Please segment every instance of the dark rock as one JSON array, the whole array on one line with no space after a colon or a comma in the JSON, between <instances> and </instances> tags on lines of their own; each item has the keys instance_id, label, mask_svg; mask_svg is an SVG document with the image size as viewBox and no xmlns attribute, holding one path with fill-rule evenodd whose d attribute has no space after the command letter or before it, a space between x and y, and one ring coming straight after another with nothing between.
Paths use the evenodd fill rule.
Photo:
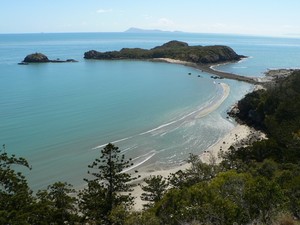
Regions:
<instances>
[{"instance_id":1,"label":"dark rock","mask_svg":"<svg viewBox=\"0 0 300 225\"><path fill-rule=\"evenodd\" d=\"M66 62L79 62L77 60L73 59L67 59Z\"/></svg>"},{"instance_id":2,"label":"dark rock","mask_svg":"<svg viewBox=\"0 0 300 225\"><path fill-rule=\"evenodd\" d=\"M26 63L45 63L51 61L48 58L48 57L41 53L36 53L28 55L24 58L23 62Z\"/></svg>"},{"instance_id":3,"label":"dark rock","mask_svg":"<svg viewBox=\"0 0 300 225\"><path fill-rule=\"evenodd\" d=\"M97 58L97 57L99 54L100 53L94 50L90 50L90 51L84 53L84 58L88 59L92 59Z\"/></svg>"},{"instance_id":4,"label":"dark rock","mask_svg":"<svg viewBox=\"0 0 300 225\"><path fill-rule=\"evenodd\" d=\"M79 62L73 59L61 60L58 58L55 60L49 60L47 56L41 53L35 53L33 54L27 55L21 63L17 63L20 65L28 65L30 63L47 63L51 62L52 63L58 63L75 62Z\"/></svg>"},{"instance_id":5,"label":"dark rock","mask_svg":"<svg viewBox=\"0 0 300 225\"><path fill-rule=\"evenodd\" d=\"M18 65L28 65L30 63L25 62L22 62L18 63Z\"/></svg>"}]
</instances>

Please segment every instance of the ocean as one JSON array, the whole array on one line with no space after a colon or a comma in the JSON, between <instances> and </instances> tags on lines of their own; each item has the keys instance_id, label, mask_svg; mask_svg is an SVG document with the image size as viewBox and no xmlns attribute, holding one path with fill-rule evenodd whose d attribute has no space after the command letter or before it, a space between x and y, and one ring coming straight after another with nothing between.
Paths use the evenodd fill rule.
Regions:
<instances>
[{"instance_id":1,"label":"ocean","mask_svg":"<svg viewBox=\"0 0 300 225\"><path fill-rule=\"evenodd\" d=\"M31 171L24 171L32 190L42 189L57 181L66 181L78 188L84 184L83 178L87 176L87 167L98 156L100 151L107 143L111 142L118 146L124 155L133 159L134 165L131 169L138 170L156 170L174 167L184 162L190 153L199 154L213 144L227 133L236 125L226 114L229 108L253 88L251 84L230 80L212 80L211 75L185 66L165 63L123 60L119 61L100 61L83 59L84 52L91 50L105 51L118 50L124 47L152 48L171 40L184 41L191 45L228 45L238 53L249 57L239 62L217 66L216 69L253 77L262 77L267 69L282 68L300 68L300 39L211 34L168 33L144 34L120 33L82 33L50 34L0 34L0 144L5 144L7 152L27 159L32 167ZM51 59L76 59L79 63L57 63L26 65L18 65L27 54L42 52ZM230 88L230 95L223 101L224 91L218 82L226 83Z\"/></svg>"}]
</instances>

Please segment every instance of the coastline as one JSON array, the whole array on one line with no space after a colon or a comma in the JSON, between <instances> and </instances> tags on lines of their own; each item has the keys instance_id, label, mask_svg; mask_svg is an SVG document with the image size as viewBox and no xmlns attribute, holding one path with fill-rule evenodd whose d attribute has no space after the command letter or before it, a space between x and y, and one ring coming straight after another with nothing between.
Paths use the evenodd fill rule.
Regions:
<instances>
[{"instance_id":1,"label":"coastline","mask_svg":"<svg viewBox=\"0 0 300 225\"><path fill-rule=\"evenodd\" d=\"M156 62L163 62L175 64L178 64L195 68L207 73L219 76L220 77L245 82L252 84L259 84L260 82L255 78L248 77L226 72L216 70L212 67L216 66L215 64L211 65L202 65L185 61L177 60L169 58L154 58L156 59L152 59L149 61Z\"/></svg>"},{"instance_id":2,"label":"coastline","mask_svg":"<svg viewBox=\"0 0 300 225\"><path fill-rule=\"evenodd\" d=\"M225 150L236 142L245 138L250 134L251 130L248 126L242 125L237 125L224 136L220 139L214 144L204 151L199 155L202 162L209 164L213 157L218 164L221 160L218 156L221 146ZM150 176L155 176L160 175L166 178L172 173L176 173L178 171L187 169L190 165L189 163L185 163L178 166L172 168L164 169L160 168L155 170L153 167L149 168L143 168L139 173L140 177L132 183L134 186L132 194L135 198L134 210L142 210L143 206L146 203L139 198L143 192L139 184L144 184L143 180ZM224 101L228 97L230 92L230 86L224 83L218 83L222 88L222 95L220 99L219 99L211 105L203 109L197 116L197 118L203 117L216 110Z\"/></svg>"},{"instance_id":3,"label":"coastline","mask_svg":"<svg viewBox=\"0 0 300 225\"><path fill-rule=\"evenodd\" d=\"M245 125L237 124L236 126L211 146L198 155L202 162L208 164L215 163L219 164L222 160L219 155L220 152L226 152L230 146L241 143L253 134L261 138L265 138L264 134L253 129ZM172 173L175 173L180 170L184 170L188 168L191 164L186 163L176 167L168 169L152 170L154 169L139 172L140 178L134 181L133 184L136 185L133 189L132 196L135 197L133 209L138 211L143 209L143 205L145 202L141 200L140 196L143 192L139 184L144 184L143 180L147 177L160 175L166 178ZM167 58L160 58L150 61L159 62L163 62L183 65L192 67L208 73L217 75L226 78L222 75L239 76L215 70L212 67L202 66L193 63ZM219 83L222 87L223 91L223 95L221 99L216 103L201 112L198 116L201 117L208 115L211 112L217 109L229 95L230 88L227 84L223 83ZM249 77L249 81L246 82L258 85L259 82ZM243 76L241 76L243 79L239 81L245 81ZM234 80L240 80L235 77Z\"/></svg>"},{"instance_id":4,"label":"coastline","mask_svg":"<svg viewBox=\"0 0 300 225\"><path fill-rule=\"evenodd\" d=\"M222 160L219 155L221 149L224 153L231 146L244 140L248 138L252 133L256 132L254 129L247 126L238 124L223 137L214 144L204 151L199 155L200 158L203 163L210 164L213 162L218 164ZM135 197L135 203L133 208L138 211L143 209L143 204L146 203L139 198L143 192L139 184L144 184L143 179L150 176L155 176L160 175L166 178L172 173L175 173L180 170L184 170L189 168L190 164L186 163L181 165L174 168L164 170L150 171L143 171L139 174L141 177L133 183L137 185L133 189L132 196ZM263 134L260 135L263 136Z\"/></svg>"}]
</instances>

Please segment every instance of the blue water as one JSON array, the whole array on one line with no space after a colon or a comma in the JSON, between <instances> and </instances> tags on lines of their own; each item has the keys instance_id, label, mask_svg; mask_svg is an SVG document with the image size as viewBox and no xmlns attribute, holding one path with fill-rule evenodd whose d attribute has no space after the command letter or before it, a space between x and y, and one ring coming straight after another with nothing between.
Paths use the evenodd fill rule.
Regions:
<instances>
[{"instance_id":1,"label":"blue water","mask_svg":"<svg viewBox=\"0 0 300 225\"><path fill-rule=\"evenodd\" d=\"M292 68L299 67L300 57L300 39L293 39L202 34L145 34L107 33L86 33L82 34L14 34L0 35L0 144L5 144L8 152L19 156L26 157L34 169L26 174L32 189L39 189L59 180L67 181L78 187L83 183L82 179L86 176L87 167L99 153L100 149L108 142L114 142L128 157L132 157L139 171L146 168L157 169L178 165L192 153L199 153L211 145L234 127L234 122L226 117L226 110L252 88L250 84L227 80L221 80L231 86L230 95L217 110L204 117L198 116L204 108L219 100L222 95L222 88L209 75L188 67L163 63L135 61L91 61L83 59L83 52L93 49L101 51L118 50L124 47L132 47L151 48L171 40L185 41L192 45L205 45L224 44L232 47L236 52L250 57L238 63L223 65L216 68L255 77L263 76L263 72L269 68L287 67ZM23 66L17 65L28 53L42 52L52 59L77 59L79 63L53 64L42 64ZM198 73L203 78L198 78Z\"/></svg>"}]
</instances>

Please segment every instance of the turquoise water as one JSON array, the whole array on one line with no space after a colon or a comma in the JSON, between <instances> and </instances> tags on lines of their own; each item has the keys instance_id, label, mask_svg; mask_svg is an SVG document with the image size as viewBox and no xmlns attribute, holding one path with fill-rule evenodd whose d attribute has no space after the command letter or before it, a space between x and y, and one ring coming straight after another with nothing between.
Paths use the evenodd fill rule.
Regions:
<instances>
[{"instance_id":1,"label":"turquoise water","mask_svg":"<svg viewBox=\"0 0 300 225\"><path fill-rule=\"evenodd\" d=\"M135 61L89 61L82 58L85 51L92 49L101 50L118 50L124 47L136 47L151 48L170 40L181 40L193 45L225 44L230 46L240 54L252 56L242 62L218 67L219 69L251 76L260 76L267 68L284 67L298 67L300 56L300 39L292 39L200 34L160 34L89 33L85 34L30 34L0 35L0 144L6 144L8 152L27 158L33 168L27 175L30 185L36 190L59 180L67 181L78 187L83 183L82 179L86 175L87 167L99 153L99 149L109 142L114 142L128 157L132 157L138 169L148 168L155 169L175 166L187 158L190 153L199 153L211 145L234 127L233 121L226 119L226 110L253 87L250 85L234 81L222 80L231 86L230 95L217 110L204 117L198 116L204 108L212 105L222 97L222 88L209 75L188 67L163 63ZM77 63L63 64L43 64L23 66L17 65L28 53L42 52L52 59L60 58L62 59L73 58L80 61ZM198 78L198 73L203 78Z\"/></svg>"}]
</instances>

